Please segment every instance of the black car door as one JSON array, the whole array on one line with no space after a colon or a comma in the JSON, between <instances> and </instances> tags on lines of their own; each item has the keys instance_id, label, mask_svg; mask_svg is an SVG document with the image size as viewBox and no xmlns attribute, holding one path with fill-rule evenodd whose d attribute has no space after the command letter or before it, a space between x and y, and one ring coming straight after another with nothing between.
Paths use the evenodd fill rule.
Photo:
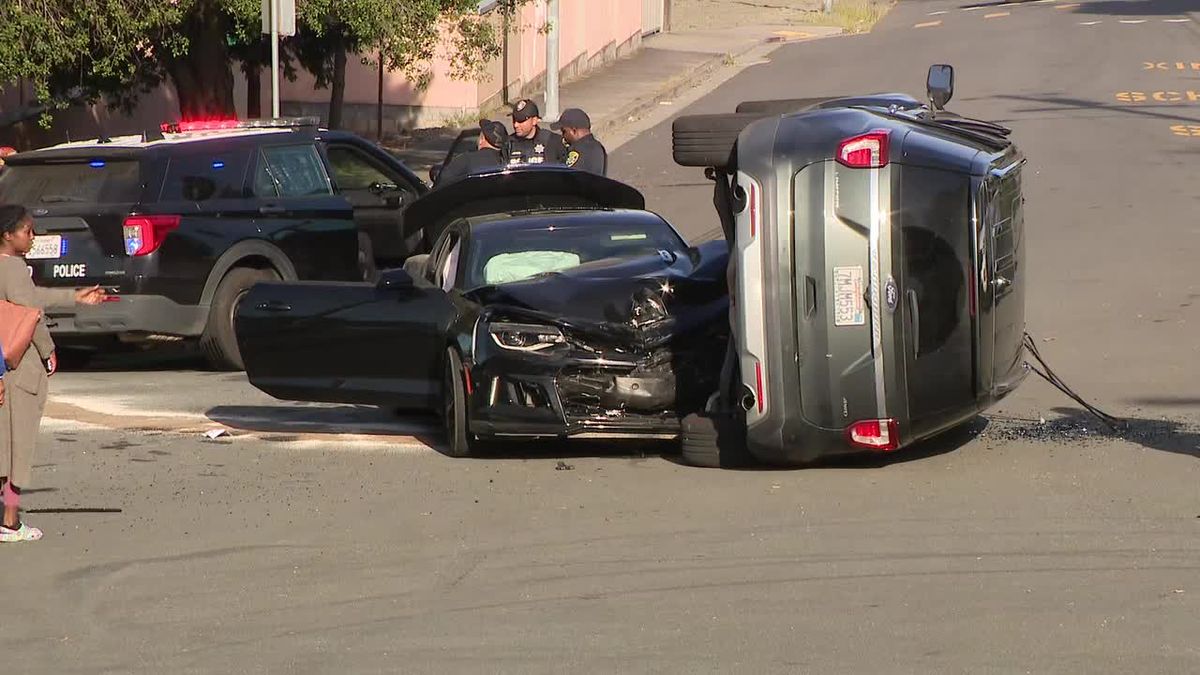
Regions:
<instances>
[{"instance_id":1,"label":"black car door","mask_svg":"<svg viewBox=\"0 0 1200 675\"><path fill-rule=\"evenodd\" d=\"M326 153L339 190L353 204L356 221L360 229L369 236L375 259L390 265L395 264L414 252L420 241L419 234L406 241L402 234L404 208L416 198L417 190L399 172L395 171L363 149L345 141L326 141Z\"/></svg>"},{"instance_id":2,"label":"black car door","mask_svg":"<svg viewBox=\"0 0 1200 675\"><path fill-rule=\"evenodd\" d=\"M457 312L444 289L428 284L414 284L407 273L398 269L385 272L378 284L354 283L273 283L254 286L240 303L235 321L239 345L251 384L280 399L356 403L418 409L435 407L441 384L441 365L449 329Z\"/></svg>"}]
</instances>

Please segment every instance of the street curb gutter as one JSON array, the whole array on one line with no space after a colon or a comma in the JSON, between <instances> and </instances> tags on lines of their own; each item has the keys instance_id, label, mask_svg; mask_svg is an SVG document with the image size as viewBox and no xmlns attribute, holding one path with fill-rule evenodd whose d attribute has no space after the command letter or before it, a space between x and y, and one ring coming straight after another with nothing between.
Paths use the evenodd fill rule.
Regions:
<instances>
[{"instance_id":1,"label":"street curb gutter","mask_svg":"<svg viewBox=\"0 0 1200 675\"><path fill-rule=\"evenodd\" d=\"M672 99L681 93L697 86L730 60L736 60L749 53L764 46L780 47L792 43L845 35L844 31L824 35L813 35L799 39L781 35L774 35L752 42L737 50L715 55L684 74L673 77L655 92L636 98L604 119L598 120L592 131L596 136L603 138L607 136L608 132L626 123L632 118L636 119L648 111L657 108L660 101Z\"/></svg>"}]
</instances>

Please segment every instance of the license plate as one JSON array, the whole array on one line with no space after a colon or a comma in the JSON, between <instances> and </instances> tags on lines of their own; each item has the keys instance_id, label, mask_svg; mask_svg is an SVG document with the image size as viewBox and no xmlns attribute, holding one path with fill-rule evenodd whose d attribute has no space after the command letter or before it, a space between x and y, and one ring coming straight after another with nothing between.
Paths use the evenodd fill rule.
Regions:
<instances>
[{"instance_id":1,"label":"license plate","mask_svg":"<svg viewBox=\"0 0 1200 675\"><path fill-rule=\"evenodd\" d=\"M835 267L833 272L834 292L835 326L865 325L865 301L863 296L865 289L863 281L863 268L856 267Z\"/></svg>"},{"instance_id":2,"label":"license plate","mask_svg":"<svg viewBox=\"0 0 1200 675\"><path fill-rule=\"evenodd\" d=\"M32 248L25 256L26 259L57 259L61 257L62 253L62 235L40 235L35 237Z\"/></svg>"}]
</instances>

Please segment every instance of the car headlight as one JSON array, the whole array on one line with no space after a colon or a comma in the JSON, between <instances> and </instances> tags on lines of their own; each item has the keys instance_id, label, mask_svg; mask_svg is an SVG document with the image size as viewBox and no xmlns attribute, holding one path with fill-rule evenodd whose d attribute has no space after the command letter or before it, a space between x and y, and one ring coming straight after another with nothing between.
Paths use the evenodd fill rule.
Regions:
<instances>
[{"instance_id":1,"label":"car headlight","mask_svg":"<svg viewBox=\"0 0 1200 675\"><path fill-rule=\"evenodd\" d=\"M502 348L515 351L536 352L566 343L566 339L561 330L555 327L546 325L502 322L489 323L489 333L493 341Z\"/></svg>"}]
</instances>

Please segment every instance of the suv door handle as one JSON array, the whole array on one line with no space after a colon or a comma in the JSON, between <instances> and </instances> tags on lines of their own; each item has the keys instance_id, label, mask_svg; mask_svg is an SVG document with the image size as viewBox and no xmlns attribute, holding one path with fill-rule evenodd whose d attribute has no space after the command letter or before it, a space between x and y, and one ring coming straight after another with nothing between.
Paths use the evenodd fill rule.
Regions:
<instances>
[{"instance_id":1,"label":"suv door handle","mask_svg":"<svg viewBox=\"0 0 1200 675\"><path fill-rule=\"evenodd\" d=\"M911 334L913 345L912 350L914 359L919 358L920 354L920 326L918 296L915 290L911 289L907 291L907 296L910 312L910 319L912 326Z\"/></svg>"},{"instance_id":2,"label":"suv door handle","mask_svg":"<svg viewBox=\"0 0 1200 675\"><path fill-rule=\"evenodd\" d=\"M261 311L280 312L289 312L293 309L291 305L280 301L269 301L256 304L256 309Z\"/></svg>"},{"instance_id":3,"label":"suv door handle","mask_svg":"<svg viewBox=\"0 0 1200 675\"><path fill-rule=\"evenodd\" d=\"M260 214L269 215L273 215L282 214L286 212L285 207L279 206L261 206L258 210Z\"/></svg>"}]
</instances>

